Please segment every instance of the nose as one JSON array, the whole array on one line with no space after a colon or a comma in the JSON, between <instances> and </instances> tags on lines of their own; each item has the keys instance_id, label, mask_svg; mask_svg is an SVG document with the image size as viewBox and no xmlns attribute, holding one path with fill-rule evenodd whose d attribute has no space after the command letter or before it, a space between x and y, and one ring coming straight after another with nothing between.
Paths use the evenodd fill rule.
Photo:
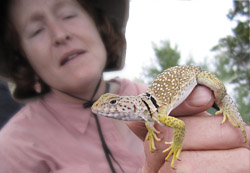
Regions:
<instances>
[{"instance_id":1,"label":"nose","mask_svg":"<svg viewBox=\"0 0 250 173\"><path fill-rule=\"evenodd\" d=\"M55 39L54 44L56 46L57 46L65 44L69 39L70 41L70 36L65 34L66 35L61 35Z\"/></svg>"},{"instance_id":2,"label":"nose","mask_svg":"<svg viewBox=\"0 0 250 173\"><path fill-rule=\"evenodd\" d=\"M67 43L71 38L70 34L69 33L65 27L64 25L60 24L61 23L57 21L53 21L55 22L51 23L51 27L52 35L51 33L53 40L53 44L56 46L63 45Z\"/></svg>"}]
</instances>

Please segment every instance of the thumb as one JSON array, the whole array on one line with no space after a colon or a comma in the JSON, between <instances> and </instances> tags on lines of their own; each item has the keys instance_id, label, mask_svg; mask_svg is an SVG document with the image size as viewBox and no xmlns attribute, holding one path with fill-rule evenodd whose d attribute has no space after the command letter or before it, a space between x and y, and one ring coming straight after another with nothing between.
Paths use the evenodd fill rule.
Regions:
<instances>
[{"instance_id":1,"label":"thumb","mask_svg":"<svg viewBox=\"0 0 250 173\"><path fill-rule=\"evenodd\" d=\"M204 86L199 85L195 87L195 88L187 98L186 100L173 110L170 114L174 116L179 116L196 114L207 110L208 109L213 105L214 101L214 96L212 91L208 88Z\"/></svg>"}]
</instances>

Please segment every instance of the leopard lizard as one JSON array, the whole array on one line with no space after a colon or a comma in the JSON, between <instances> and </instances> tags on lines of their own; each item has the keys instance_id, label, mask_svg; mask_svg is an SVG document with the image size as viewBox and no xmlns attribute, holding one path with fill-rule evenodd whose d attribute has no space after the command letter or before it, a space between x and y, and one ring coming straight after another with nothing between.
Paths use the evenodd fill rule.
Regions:
<instances>
[{"instance_id":1,"label":"leopard lizard","mask_svg":"<svg viewBox=\"0 0 250 173\"><path fill-rule=\"evenodd\" d=\"M171 166L174 170L174 161L179 158L179 155L182 149L182 145L185 134L185 123L181 120L175 117L169 116L170 112L184 101L192 91L197 84L206 86L212 90L214 94L216 103L220 109L216 114L220 114L223 113L223 117L222 124L228 119L232 126L240 128L244 136L245 142L247 142L247 135L242 123L243 121L237 108L231 97L227 93L224 85L215 75L210 72L202 70L200 67L192 66L176 66L168 69L161 73L157 77L149 87L146 92L136 96L121 96L109 93L103 95L92 105L92 110L95 114L116 119L127 121L144 121L148 131L146 138L149 142L149 148L152 153L155 149L154 140L158 141L162 140L156 135L161 132L154 128L154 122L158 123L162 125L174 128L173 141L164 143L171 145L162 152L165 153L169 151L165 159L166 161L172 154Z\"/></svg>"}]
</instances>

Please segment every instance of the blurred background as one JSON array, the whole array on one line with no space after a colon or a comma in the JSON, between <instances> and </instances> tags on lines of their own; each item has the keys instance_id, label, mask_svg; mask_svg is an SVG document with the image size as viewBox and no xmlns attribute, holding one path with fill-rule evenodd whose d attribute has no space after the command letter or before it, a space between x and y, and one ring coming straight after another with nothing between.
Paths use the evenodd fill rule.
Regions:
<instances>
[{"instance_id":1,"label":"blurred background","mask_svg":"<svg viewBox=\"0 0 250 173\"><path fill-rule=\"evenodd\" d=\"M250 64L249 29L250 25L249 12L249 0L240 0L236 1L232 0L145 0L130 0L130 14L126 32L127 44L127 51L125 68L121 71L105 73L105 79L110 79L115 77L126 78L140 82L149 83L161 72L165 69L172 66L188 64L197 65L214 73L225 83L229 93L237 103L242 116L245 121L250 125Z\"/></svg>"}]
</instances>

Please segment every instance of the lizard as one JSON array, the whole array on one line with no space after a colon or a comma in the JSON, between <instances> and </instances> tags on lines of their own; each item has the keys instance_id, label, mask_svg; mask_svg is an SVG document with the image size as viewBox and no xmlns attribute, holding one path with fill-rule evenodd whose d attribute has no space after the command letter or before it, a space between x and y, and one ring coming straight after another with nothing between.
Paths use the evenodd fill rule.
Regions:
<instances>
[{"instance_id":1,"label":"lizard","mask_svg":"<svg viewBox=\"0 0 250 173\"><path fill-rule=\"evenodd\" d=\"M171 145L162 152L164 153L168 153L165 159L166 161L172 155L171 166L175 170L174 161L178 159L182 149L182 145L185 135L185 122L173 116L169 116L170 112L184 101L192 91L196 85L204 85L212 90L215 98L215 102L220 109L215 114L223 114L222 125L227 119L233 127L240 128L244 136L244 142L247 142L247 135L242 123L243 121L239 112L232 98L228 95L224 84L211 72L203 70L199 66L185 65L181 66L175 66L167 69L157 76L157 77L147 89L145 92L136 96L120 96L115 94L107 93L101 96L92 106L92 112L98 115L126 121L143 121L148 131L146 138L149 142L149 148L152 153L156 148L154 142L162 140L157 136L160 132L153 126L155 122L161 125L170 127L174 129L173 140L170 142L164 142Z\"/></svg>"}]
</instances>

